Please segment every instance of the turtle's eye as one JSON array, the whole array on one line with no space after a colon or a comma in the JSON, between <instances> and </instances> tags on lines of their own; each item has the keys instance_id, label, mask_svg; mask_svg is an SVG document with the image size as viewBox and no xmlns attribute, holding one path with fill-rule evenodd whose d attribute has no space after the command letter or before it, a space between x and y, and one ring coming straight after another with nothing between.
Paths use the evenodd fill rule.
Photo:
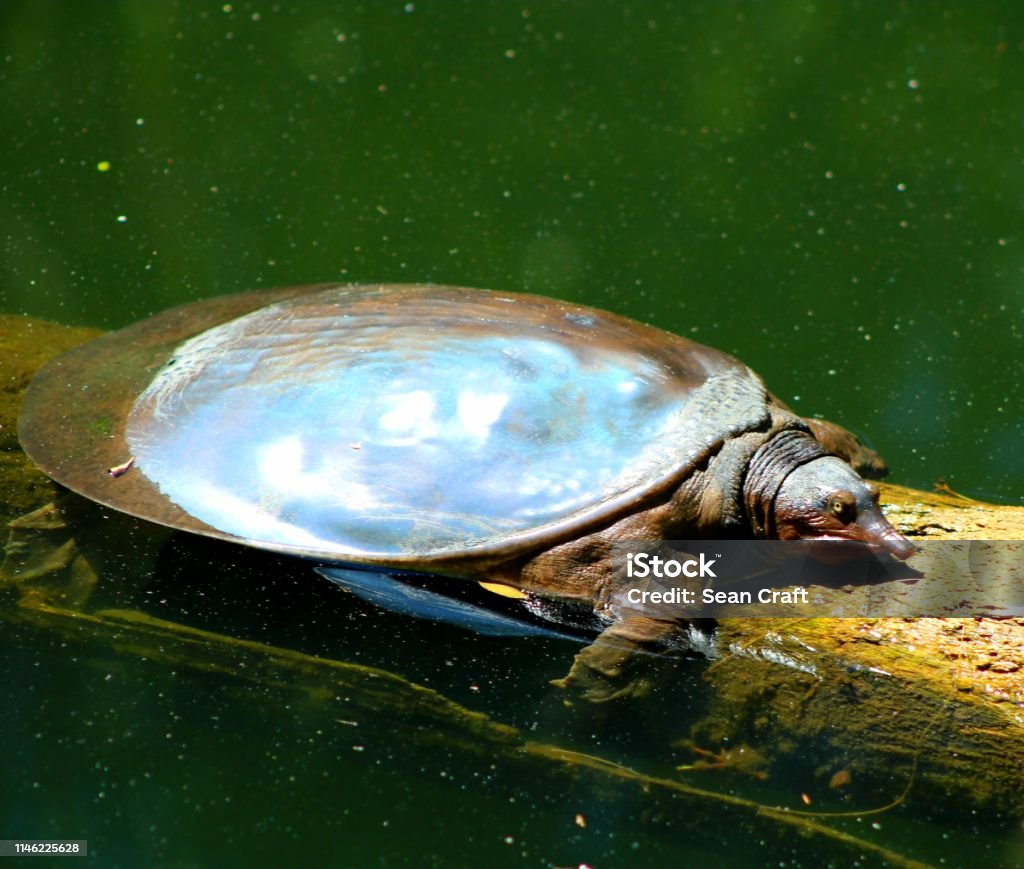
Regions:
<instances>
[{"instance_id":1,"label":"turtle's eye","mask_svg":"<svg viewBox=\"0 0 1024 869\"><path fill-rule=\"evenodd\" d=\"M857 515L857 509L855 496L850 492L845 490L841 490L832 494L828 500L827 509L829 514L836 519L844 524L847 524L855 520Z\"/></svg>"}]
</instances>

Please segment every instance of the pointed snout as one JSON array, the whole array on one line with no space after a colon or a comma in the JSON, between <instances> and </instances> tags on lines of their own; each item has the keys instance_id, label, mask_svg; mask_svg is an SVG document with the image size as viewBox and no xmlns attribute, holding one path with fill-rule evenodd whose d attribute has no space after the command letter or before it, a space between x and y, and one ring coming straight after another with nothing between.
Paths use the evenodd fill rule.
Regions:
<instances>
[{"instance_id":1,"label":"pointed snout","mask_svg":"<svg viewBox=\"0 0 1024 869\"><path fill-rule=\"evenodd\" d=\"M862 537L865 542L883 547L895 557L904 560L914 555L917 550L914 544L896 530L879 511L872 511L859 517L856 524L860 529Z\"/></svg>"}]
</instances>

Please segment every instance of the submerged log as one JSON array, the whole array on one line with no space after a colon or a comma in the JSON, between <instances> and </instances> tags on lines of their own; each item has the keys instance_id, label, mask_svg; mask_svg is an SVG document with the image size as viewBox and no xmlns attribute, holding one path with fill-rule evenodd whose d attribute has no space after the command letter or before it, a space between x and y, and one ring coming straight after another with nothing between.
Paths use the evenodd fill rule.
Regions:
<instances>
[{"instance_id":1,"label":"submerged log","mask_svg":"<svg viewBox=\"0 0 1024 869\"><path fill-rule=\"evenodd\" d=\"M709 749L743 744L758 747L777 763L798 763L807 778L803 792L819 800L845 787L847 793L888 793L895 805L906 800L927 812L962 814L964 805L1009 817L1024 817L1024 771L1017 759L1024 755L1024 619L919 619L724 620L718 638L725 655L709 667L704 677L714 686L704 716L692 729L691 740Z\"/></svg>"},{"instance_id":2,"label":"submerged log","mask_svg":"<svg viewBox=\"0 0 1024 869\"><path fill-rule=\"evenodd\" d=\"M338 743L370 741L381 734L416 759L424 775L451 767L453 751L460 756L460 767L476 768L487 781L529 782L531 788L560 795L550 810L575 815L577 826L584 825L586 816L612 802L636 807L634 829L655 836L678 836L675 818L686 818L688 845L707 837L712 845L723 825L746 840L761 842L763 859L784 861L796 851L815 862L862 861L912 869L925 865L895 850L805 816L741 797L638 771L601 757L526 738L520 731L458 704L439 693L383 670L349 662L326 660L297 652L208 632L131 611L109 610L88 614L38 603L0 611L0 622L22 629L37 629L60 635L84 661L106 662L112 653L153 661L175 671L192 671L205 692L215 691L222 681L258 687L259 692L232 693L233 702L257 704L250 714L254 721L264 717L257 706L264 703L287 705L334 731ZM121 679L131 679L131 672L118 667ZM567 844L567 856L577 849Z\"/></svg>"}]
</instances>

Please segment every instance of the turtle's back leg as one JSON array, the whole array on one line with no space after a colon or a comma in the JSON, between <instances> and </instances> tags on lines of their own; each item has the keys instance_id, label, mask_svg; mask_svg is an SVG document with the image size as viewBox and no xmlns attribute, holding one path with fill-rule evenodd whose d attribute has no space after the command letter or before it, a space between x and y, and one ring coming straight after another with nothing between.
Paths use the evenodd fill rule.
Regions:
<instances>
[{"instance_id":1,"label":"turtle's back leg","mask_svg":"<svg viewBox=\"0 0 1024 869\"><path fill-rule=\"evenodd\" d=\"M887 475L889 471L888 465L878 453L863 443L856 435L836 424L822 419L805 418L804 421L809 427L816 440L829 451L848 462L855 471L863 477L870 479L878 479Z\"/></svg>"},{"instance_id":2,"label":"turtle's back leg","mask_svg":"<svg viewBox=\"0 0 1024 869\"><path fill-rule=\"evenodd\" d=\"M822 419L802 418L817 441L827 450L847 462L858 474L867 479L879 479L888 475L889 469L885 460L875 451L860 440L855 434L836 424ZM770 392L769 401L791 413L796 413L786 403Z\"/></svg>"},{"instance_id":3,"label":"turtle's back leg","mask_svg":"<svg viewBox=\"0 0 1024 869\"><path fill-rule=\"evenodd\" d=\"M106 587L101 603L123 605L137 588L149 581L157 553L171 533L171 529L111 511L72 492L65 491L53 502L9 523L10 537L4 549L5 558L0 569L0 587L14 590L21 599L84 611L103 576L109 572L117 575L119 581Z\"/></svg>"}]
</instances>

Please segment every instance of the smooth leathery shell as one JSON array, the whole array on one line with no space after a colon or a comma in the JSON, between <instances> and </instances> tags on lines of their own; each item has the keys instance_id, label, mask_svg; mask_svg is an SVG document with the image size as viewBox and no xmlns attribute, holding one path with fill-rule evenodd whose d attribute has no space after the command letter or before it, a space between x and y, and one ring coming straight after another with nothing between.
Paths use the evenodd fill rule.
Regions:
<instances>
[{"instance_id":1,"label":"smooth leathery shell","mask_svg":"<svg viewBox=\"0 0 1024 869\"><path fill-rule=\"evenodd\" d=\"M207 524L246 539L355 554L408 555L475 548L587 514L679 467L679 445L693 441L693 423L713 410L714 390L707 382L686 391L663 360L632 352L628 347L579 341L574 331L600 329L595 319L564 318L563 331L516 318L515 303L486 295L474 303L422 298L390 308L348 312L345 290L333 290L312 298L276 304L206 332L180 346L133 408L125 435L141 470L175 503Z\"/></svg>"},{"instance_id":2,"label":"smooth leathery shell","mask_svg":"<svg viewBox=\"0 0 1024 869\"><path fill-rule=\"evenodd\" d=\"M167 525L338 561L421 562L454 553L514 550L582 532L671 484L725 438L758 425L766 414L763 387L751 371L725 354L605 312L534 297L444 287L385 285L251 293L244 304L213 300L163 315L166 326L140 324L103 339L30 393L22 426L29 454L53 476L92 498ZM54 438L38 433L45 403L84 384L112 411L112 438L91 448L73 434ZM99 479L82 469L126 460L131 455L136 466L115 480ZM117 397L118 372L140 384L132 396Z\"/></svg>"}]
</instances>

